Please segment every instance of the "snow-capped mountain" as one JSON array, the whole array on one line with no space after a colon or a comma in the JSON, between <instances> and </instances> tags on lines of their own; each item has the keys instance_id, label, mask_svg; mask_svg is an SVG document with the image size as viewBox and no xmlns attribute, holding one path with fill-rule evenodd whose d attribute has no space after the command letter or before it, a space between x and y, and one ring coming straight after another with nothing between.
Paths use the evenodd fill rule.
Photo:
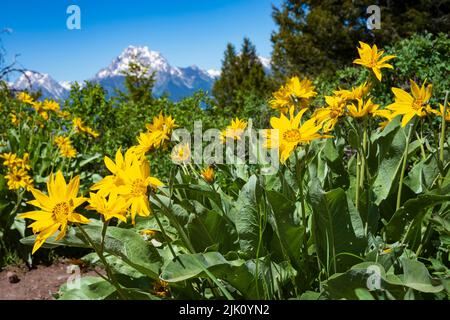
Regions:
<instances>
[{"instance_id":1,"label":"snow-capped mountain","mask_svg":"<svg viewBox=\"0 0 450 320\"><path fill-rule=\"evenodd\" d=\"M28 70L17 79L12 85L13 88L17 90L25 90L36 91L41 90L43 98L66 99L68 96L69 91L65 84L59 83L47 74L34 71Z\"/></svg>"},{"instance_id":2,"label":"snow-capped mountain","mask_svg":"<svg viewBox=\"0 0 450 320\"><path fill-rule=\"evenodd\" d=\"M156 96L168 94L171 99L178 100L191 94L200 89L210 92L215 78L210 73L195 66L191 66L184 68L175 67L170 65L168 61L158 52L149 50L147 46L141 47L129 46L105 68L99 71L90 81L101 84L107 90L111 93L116 89L124 90L124 73L128 70L130 62L136 61L148 68L148 74L155 72L156 81L153 91Z\"/></svg>"},{"instance_id":3,"label":"snow-capped mountain","mask_svg":"<svg viewBox=\"0 0 450 320\"><path fill-rule=\"evenodd\" d=\"M150 50L147 46L129 46L106 67L97 72L93 77L86 80L88 81L101 84L108 92L111 96L115 94L116 89L125 90L124 81L125 77L124 73L129 69L130 62L136 61L148 68L148 74L155 72L156 81L153 92L157 97L166 94L172 99L176 101L191 94L200 89L210 92L214 82L220 75L220 71L212 69L208 70L204 70L194 65L187 67L173 67L159 52ZM11 86L17 90L22 90L27 89L33 91L41 90L44 98L64 99L68 97L72 83L68 81L57 82L47 74L31 71L26 71L26 75L21 75ZM259 57L267 73L270 73L270 58Z\"/></svg>"}]
</instances>

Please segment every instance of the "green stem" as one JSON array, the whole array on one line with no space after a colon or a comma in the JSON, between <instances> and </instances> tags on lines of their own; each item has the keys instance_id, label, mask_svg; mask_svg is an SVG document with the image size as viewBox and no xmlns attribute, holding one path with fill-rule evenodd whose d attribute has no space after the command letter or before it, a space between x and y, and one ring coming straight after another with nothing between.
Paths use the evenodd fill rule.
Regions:
<instances>
[{"instance_id":1,"label":"green stem","mask_svg":"<svg viewBox=\"0 0 450 320\"><path fill-rule=\"evenodd\" d=\"M106 271L110 282L116 289L119 295L122 299L126 300L126 297L122 291L121 287L120 286L115 278L113 273L109 266L103 253L97 246L92 239L80 224L77 223L78 228L89 243L95 251L100 259L105 268ZM102 229L102 233L103 235L103 231ZM106 230L105 226L104 229Z\"/></svg>"},{"instance_id":2,"label":"green stem","mask_svg":"<svg viewBox=\"0 0 450 320\"><path fill-rule=\"evenodd\" d=\"M355 206L358 211L359 208L360 188L360 154L358 150L356 161L356 175L355 194Z\"/></svg>"},{"instance_id":3,"label":"green stem","mask_svg":"<svg viewBox=\"0 0 450 320\"><path fill-rule=\"evenodd\" d=\"M406 140L405 151L404 151L402 167L401 169L399 183L397 196L396 209L397 210L400 208L401 204L401 198L403 182L405 172L407 163L409 145L413 129L414 129L415 125L411 124L410 123L410 128Z\"/></svg>"},{"instance_id":4,"label":"green stem","mask_svg":"<svg viewBox=\"0 0 450 320\"><path fill-rule=\"evenodd\" d=\"M439 149L439 157L441 164L442 168L445 168L444 157L445 134L446 128L446 122L445 117L447 110L448 99L449 91L446 91L446 95L445 95L443 111L442 117L441 128L440 140ZM441 185L444 178L444 176L441 176Z\"/></svg>"},{"instance_id":5,"label":"green stem","mask_svg":"<svg viewBox=\"0 0 450 320\"><path fill-rule=\"evenodd\" d=\"M298 158L297 152L295 151L294 151L296 162L296 169L298 184L299 192L299 196L301 204L301 209L302 225L303 223L305 229L305 233L303 241L304 251L304 258L306 262L308 258L307 232L307 223L306 212L304 196L303 189L303 176L304 174L302 168L301 163ZM305 152L305 156L306 158L306 154Z\"/></svg>"}]
</instances>

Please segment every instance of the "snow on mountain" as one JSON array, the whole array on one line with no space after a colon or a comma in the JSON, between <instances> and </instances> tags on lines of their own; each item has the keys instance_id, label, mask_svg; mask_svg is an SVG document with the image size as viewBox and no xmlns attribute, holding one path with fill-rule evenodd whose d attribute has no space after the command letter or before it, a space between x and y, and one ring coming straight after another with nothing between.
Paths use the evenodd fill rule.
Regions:
<instances>
[{"instance_id":1,"label":"snow on mountain","mask_svg":"<svg viewBox=\"0 0 450 320\"><path fill-rule=\"evenodd\" d=\"M100 70L90 81L101 84L108 92L113 93L115 89L124 89L124 73L128 70L130 62L135 61L147 67L149 75L154 71L156 80L153 92L157 96L168 94L171 99L178 100L191 94L200 89L207 91L211 90L215 78L205 71L195 66L191 66L184 68L175 67L170 65L168 61L158 52L149 50L147 46L141 47L129 46L105 68Z\"/></svg>"},{"instance_id":2,"label":"snow on mountain","mask_svg":"<svg viewBox=\"0 0 450 320\"><path fill-rule=\"evenodd\" d=\"M72 81L60 81L59 83L65 90L70 91L71 89L71 87L73 83Z\"/></svg>"},{"instance_id":3,"label":"snow on mountain","mask_svg":"<svg viewBox=\"0 0 450 320\"><path fill-rule=\"evenodd\" d=\"M206 71L208 72L207 73L213 78L217 78L220 77L221 73L221 71L220 70L210 69Z\"/></svg>"},{"instance_id":4,"label":"snow on mountain","mask_svg":"<svg viewBox=\"0 0 450 320\"><path fill-rule=\"evenodd\" d=\"M210 92L214 82L220 75L221 71L212 69L204 70L194 65L186 67L173 67L160 52L150 50L147 46L129 46L107 66L99 71L91 78L88 81L101 84L108 92L111 96L115 94L116 89L125 90L124 81L125 77L124 73L129 69L130 62L135 61L147 67L149 75L154 71L156 80L153 92L157 97L166 94L172 99L176 101L190 95L200 89ZM44 98L62 99L67 98L71 88L72 82L66 81L57 82L47 74L29 70L26 75L22 75L14 82L13 87L18 90L25 90L36 91L40 89ZM270 74L270 59L260 56L259 58L266 72Z\"/></svg>"},{"instance_id":5,"label":"snow on mountain","mask_svg":"<svg viewBox=\"0 0 450 320\"><path fill-rule=\"evenodd\" d=\"M268 58L262 56L260 56L258 57L267 75L271 73L271 60L272 59Z\"/></svg>"},{"instance_id":6,"label":"snow on mountain","mask_svg":"<svg viewBox=\"0 0 450 320\"><path fill-rule=\"evenodd\" d=\"M12 85L13 88L17 90L23 90L36 91L41 90L43 98L63 99L67 98L68 94L68 90L63 86L52 78L47 74L34 71L28 70L17 79Z\"/></svg>"}]
</instances>

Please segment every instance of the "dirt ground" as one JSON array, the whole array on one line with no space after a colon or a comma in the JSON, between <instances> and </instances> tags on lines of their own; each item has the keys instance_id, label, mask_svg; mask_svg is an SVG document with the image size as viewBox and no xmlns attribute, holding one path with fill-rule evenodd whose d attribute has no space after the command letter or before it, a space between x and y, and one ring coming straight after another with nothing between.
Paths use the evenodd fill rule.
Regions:
<instances>
[{"instance_id":1,"label":"dirt ground","mask_svg":"<svg viewBox=\"0 0 450 320\"><path fill-rule=\"evenodd\" d=\"M33 269L29 270L25 267L9 267L0 272L0 300L54 300L53 295L58 292L60 285L66 282L71 275L70 267L74 261L67 259L63 259L49 266L40 265ZM93 270L88 271L81 266L81 276L96 275Z\"/></svg>"}]
</instances>

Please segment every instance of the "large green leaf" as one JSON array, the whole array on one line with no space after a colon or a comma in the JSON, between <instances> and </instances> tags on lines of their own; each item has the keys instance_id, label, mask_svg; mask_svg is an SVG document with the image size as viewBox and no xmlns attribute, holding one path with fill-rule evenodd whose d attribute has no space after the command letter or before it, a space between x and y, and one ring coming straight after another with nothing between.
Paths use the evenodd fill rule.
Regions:
<instances>
[{"instance_id":1,"label":"large green leaf","mask_svg":"<svg viewBox=\"0 0 450 320\"><path fill-rule=\"evenodd\" d=\"M252 175L242 189L239 194L238 198L233 206L231 214L234 220L239 239L240 250L242 254L249 258L256 257L257 248L259 243L259 236L261 220L261 214L263 214L260 209L262 202L261 191L256 176ZM260 256L263 256L263 251L260 251Z\"/></svg>"},{"instance_id":2,"label":"large green leaf","mask_svg":"<svg viewBox=\"0 0 450 320\"><path fill-rule=\"evenodd\" d=\"M272 224L278 238L277 240L281 242L283 253L288 255L291 261L298 267L301 265L301 255L303 243L305 235L305 227L296 222L294 217L296 210L295 202L290 201L281 193L274 191L269 191L267 194L269 202L271 206L273 214Z\"/></svg>"},{"instance_id":3,"label":"large green leaf","mask_svg":"<svg viewBox=\"0 0 450 320\"><path fill-rule=\"evenodd\" d=\"M379 166L378 166L375 180L373 183L372 189L375 196L374 204L378 205L389 196L398 183L398 179L402 164L402 160L406 145L406 139L405 130L398 126L396 130L388 131L390 127L385 129L385 135L381 135L377 140L379 142L378 159Z\"/></svg>"},{"instance_id":4,"label":"large green leaf","mask_svg":"<svg viewBox=\"0 0 450 320\"><path fill-rule=\"evenodd\" d=\"M79 283L76 283L76 279L70 287L66 284L62 285L59 291L59 300L102 300L106 299L112 295L116 290L109 282L99 277L86 276L79 279Z\"/></svg>"},{"instance_id":5,"label":"large green leaf","mask_svg":"<svg viewBox=\"0 0 450 320\"><path fill-rule=\"evenodd\" d=\"M417 198L407 200L394 214L388 223L385 227L387 237L390 242L394 242L399 240L404 232L406 226L425 210L428 208L433 207L439 204L450 200L450 195L426 194L417 196ZM417 223L421 223L421 220L417 222Z\"/></svg>"},{"instance_id":6,"label":"large green leaf","mask_svg":"<svg viewBox=\"0 0 450 320\"><path fill-rule=\"evenodd\" d=\"M362 222L354 212L351 214L348 206L346 192L340 188L325 192L316 184L312 184L309 195L311 205L313 209L312 231L317 253L322 264L326 267L329 272L334 271L346 270L352 263L355 263L355 258L351 255L359 255L363 253L367 243L362 228Z\"/></svg>"}]
</instances>

